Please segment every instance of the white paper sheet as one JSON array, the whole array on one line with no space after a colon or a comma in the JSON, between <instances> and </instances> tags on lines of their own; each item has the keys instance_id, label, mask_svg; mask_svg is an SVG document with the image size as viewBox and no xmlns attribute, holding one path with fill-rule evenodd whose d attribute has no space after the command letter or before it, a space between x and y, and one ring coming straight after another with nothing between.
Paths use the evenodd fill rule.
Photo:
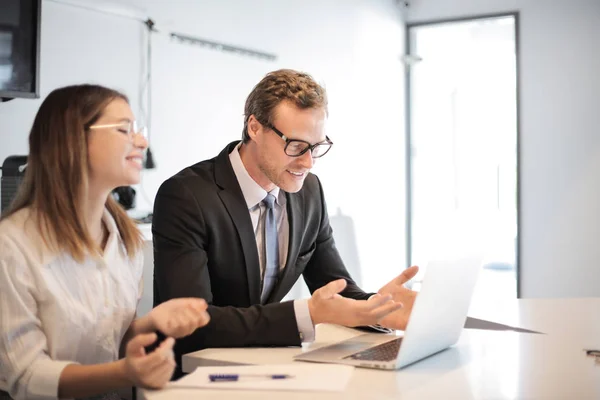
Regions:
<instances>
[{"instance_id":1,"label":"white paper sheet","mask_svg":"<svg viewBox=\"0 0 600 400\"><path fill-rule=\"evenodd\" d=\"M345 365L302 363L294 363L274 365L257 365L210 367L199 367L192 373L174 382L169 383L168 388L203 388L207 389L248 390L317 391L339 392L344 391L351 377L354 367ZM281 379L271 379L267 377L242 377L239 381L227 382L210 382L209 374L269 374L284 374L293 375L293 378Z\"/></svg>"}]
</instances>

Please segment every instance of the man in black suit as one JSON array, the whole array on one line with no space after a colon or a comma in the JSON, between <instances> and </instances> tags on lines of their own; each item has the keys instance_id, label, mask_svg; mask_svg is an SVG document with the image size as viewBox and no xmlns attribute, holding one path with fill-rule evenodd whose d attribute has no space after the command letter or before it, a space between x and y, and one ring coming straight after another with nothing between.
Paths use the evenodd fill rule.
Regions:
<instances>
[{"instance_id":1,"label":"man in black suit","mask_svg":"<svg viewBox=\"0 0 600 400\"><path fill-rule=\"evenodd\" d=\"M354 326L380 324L388 328L404 329L416 294L402 286L417 273L417 267L411 267L374 294L363 292L350 277L335 247L320 180L309 172L315 160L327 153L333 143L323 132L327 113L326 91L308 75L290 70L280 70L268 74L253 90L246 101L243 141L230 143L216 158L200 162L183 170L162 184L155 200L153 221L154 255L154 305L179 297L204 297L209 305L210 323L176 344L175 351L179 366L182 354L209 347L264 346L288 346L314 340L314 325L325 322ZM301 274L313 295L310 299L280 303Z\"/></svg>"}]
</instances>

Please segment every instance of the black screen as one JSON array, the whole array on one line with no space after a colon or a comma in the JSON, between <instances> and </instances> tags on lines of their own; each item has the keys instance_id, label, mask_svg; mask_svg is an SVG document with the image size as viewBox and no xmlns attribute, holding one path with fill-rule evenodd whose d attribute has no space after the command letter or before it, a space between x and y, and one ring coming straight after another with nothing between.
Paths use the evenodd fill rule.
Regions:
<instances>
[{"instance_id":1,"label":"black screen","mask_svg":"<svg viewBox=\"0 0 600 400\"><path fill-rule=\"evenodd\" d=\"M0 0L0 97L38 97L38 69L40 0Z\"/></svg>"}]
</instances>

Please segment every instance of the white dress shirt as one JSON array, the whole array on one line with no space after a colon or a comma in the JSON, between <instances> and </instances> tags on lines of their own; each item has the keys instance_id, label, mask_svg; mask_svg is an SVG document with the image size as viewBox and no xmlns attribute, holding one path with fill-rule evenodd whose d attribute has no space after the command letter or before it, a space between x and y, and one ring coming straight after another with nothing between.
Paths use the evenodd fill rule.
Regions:
<instances>
[{"instance_id":1,"label":"white dress shirt","mask_svg":"<svg viewBox=\"0 0 600 400\"><path fill-rule=\"evenodd\" d=\"M264 214L266 207L262 202L268 193L261 186L254 181L248 173L240 157L239 150L240 144L229 155L231 164L243 194L249 211L253 226L258 250L260 267L262 277L265 266L264 245ZM289 223L287 214L285 193L277 187L270 192L276 199L274 212L277 226L280 270L284 268L286 263L289 244ZM294 310L300 336L303 342L313 342L315 337L315 330L308 307L308 300L294 300Z\"/></svg>"},{"instance_id":2,"label":"white dress shirt","mask_svg":"<svg viewBox=\"0 0 600 400\"><path fill-rule=\"evenodd\" d=\"M118 360L120 343L135 316L136 308L142 292L143 257L141 252L133 259L128 257L114 221L108 211L104 211L103 219L109 235L102 258L87 257L83 262L77 262L66 253L53 253L44 243L29 209L22 209L0 223L0 389L8 391L14 399L57 399L60 374L67 364L97 364Z\"/></svg>"}]
</instances>

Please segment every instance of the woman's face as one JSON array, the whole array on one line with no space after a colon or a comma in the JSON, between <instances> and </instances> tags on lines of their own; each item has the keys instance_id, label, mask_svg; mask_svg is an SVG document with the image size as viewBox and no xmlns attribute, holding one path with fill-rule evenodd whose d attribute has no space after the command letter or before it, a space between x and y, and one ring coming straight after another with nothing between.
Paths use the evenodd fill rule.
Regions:
<instances>
[{"instance_id":1,"label":"woman's face","mask_svg":"<svg viewBox=\"0 0 600 400\"><path fill-rule=\"evenodd\" d=\"M108 105L94 125L90 127L88 145L90 184L110 190L120 186L127 186L139 183L142 168L143 152L147 147L148 143L142 134L134 131L134 117L129 105L125 100L117 98Z\"/></svg>"}]
</instances>

